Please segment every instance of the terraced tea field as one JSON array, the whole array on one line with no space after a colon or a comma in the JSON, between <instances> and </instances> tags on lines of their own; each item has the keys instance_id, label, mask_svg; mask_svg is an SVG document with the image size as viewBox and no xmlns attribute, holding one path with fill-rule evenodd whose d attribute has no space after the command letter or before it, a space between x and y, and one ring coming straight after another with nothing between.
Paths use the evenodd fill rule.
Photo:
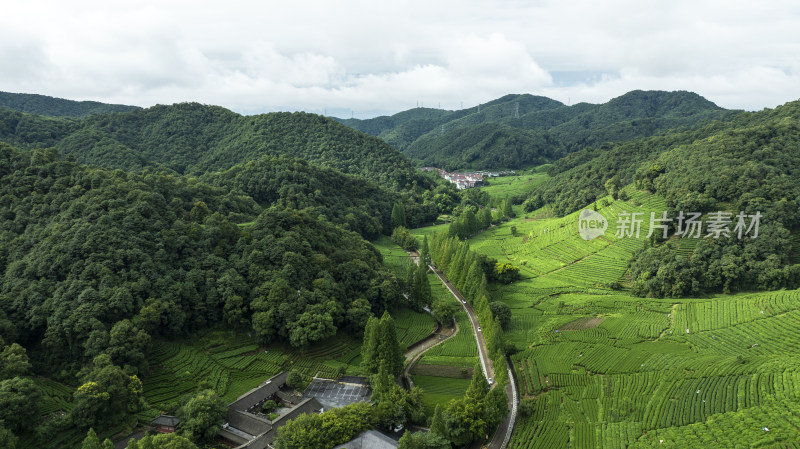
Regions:
<instances>
[{"instance_id":1,"label":"terraced tea field","mask_svg":"<svg viewBox=\"0 0 800 449\"><path fill-rule=\"evenodd\" d=\"M485 178L489 182L487 186L481 187L481 190L489 193L492 197L499 198L503 198L522 195L526 195L534 190L548 179L545 166L539 168L537 173Z\"/></svg>"},{"instance_id":2,"label":"terraced tea field","mask_svg":"<svg viewBox=\"0 0 800 449\"><path fill-rule=\"evenodd\" d=\"M260 346L255 339L242 335L231 335L225 332L211 332L191 342L160 342L155 345L150 360L152 371L144 382L144 396L152 406L169 403L179 399L182 395L195 389L200 382L208 382L227 402L234 399L280 371L291 369L310 376L335 378L339 369L343 368L349 374L359 374L361 341L352 336L340 335L323 343L300 349L280 345ZM403 309L395 312L397 337L403 345L409 345L428 335L434 328L435 322L430 315Z\"/></svg>"},{"instance_id":3,"label":"terraced tea field","mask_svg":"<svg viewBox=\"0 0 800 449\"><path fill-rule=\"evenodd\" d=\"M435 365L472 368L477 361L477 348L471 323L465 311L459 305L455 316L459 329L458 333L439 345L428 350L419 361L419 365ZM434 298L439 298L449 301L456 305L457 301L435 274L429 272L428 276Z\"/></svg>"},{"instance_id":4,"label":"terraced tea field","mask_svg":"<svg viewBox=\"0 0 800 449\"><path fill-rule=\"evenodd\" d=\"M355 375L359 374L361 340L342 331L332 339L301 349L275 344L266 347L245 334L221 331L213 331L196 336L190 341L167 342L161 341L154 345L149 361L151 368L150 374L144 378L144 396L153 408L142 417L157 414L158 407L177 401L185 394L195 390L201 382L208 383L227 401L231 401L275 374L284 370L295 370L310 376L335 378L340 371ZM392 310L398 340L402 345L408 346L422 339L434 330L435 321L429 314L416 312L408 309ZM404 276L411 258L386 237L374 243L384 256L384 263ZM51 407L58 407L61 403L58 389L55 383Z\"/></svg>"},{"instance_id":5,"label":"terraced tea field","mask_svg":"<svg viewBox=\"0 0 800 449\"><path fill-rule=\"evenodd\" d=\"M393 243L389 237L381 236L380 238L372 242L373 246L380 251L383 257L383 264L393 272L398 277L405 278L408 267L412 262L407 253L400 247Z\"/></svg>"},{"instance_id":6,"label":"terraced tea field","mask_svg":"<svg viewBox=\"0 0 800 449\"><path fill-rule=\"evenodd\" d=\"M426 313L421 313L415 312L409 309L403 309L393 312L392 316L395 321L395 326L398 339L401 344L406 348L429 335L434 329L436 323L432 316Z\"/></svg>"},{"instance_id":7,"label":"terraced tea field","mask_svg":"<svg viewBox=\"0 0 800 449\"><path fill-rule=\"evenodd\" d=\"M654 212L658 217L666 207L663 199L637 191L628 201L614 201L609 206L598 208L598 212L608 221L609 225L604 235L588 241L581 238L578 232L578 212L559 218L525 218L520 206L515 207L518 218L490 229L471 239L470 243L472 248L499 260L509 262L520 267L522 274L527 277L537 277L537 286L549 286L561 289L571 286L589 287L606 285L621 280L632 254L641 247L650 229L650 213ZM641 213L642 222L639 231L640 239L625 237L619 238L615 236L619 215L623 213ZM546 214L547 210L528 214L532 217ZM512 226L516 228L516 233L512 235L511 230Z\"/></svg>"},{"instance_id":8,"label":"terraced tea field","mask_svg":"<svg viewBox=\"0 0 800 449\"><path fill-rule=\"evenodd\" d=\"M435 408L437 404L445 404L454 398L463 397L469 385L471 379L460 379L420 375L413 375L412 379L415 385L420 387L424 390L423 400L426 410L426 415L432 416Z\"/></svg>"},{"instance_id":9,"label":"terraced tea field","mask_svg":"<svg viewBox=\"0 0 800 449\"><path fill-rule=\"evenodd\" d=\"M611 222L605 236L587 242L578 236L577 213L563 218L547 218L547 211L538 211L490 229L469 241L473 249L521 267L522 280L493 290L494 299L507 303L512 309L512 321L505 334L520 351L512 356L522 397L534 402L531 415L519 418L510 448L797 447L800 440L800 331L800 290L719 295L703 298L655 299L633 297L625 291L627 263L647 235L650 210L660 214L664 200L638 191L627 201L616 201L598 211ZM644 212L640 239L615 237L613 229L618 212ZM696 243L687 239L678 242L683 255L689 258ZM516 226L516 235L511 235L510 226Z\"/></svg>"}]
</instances>

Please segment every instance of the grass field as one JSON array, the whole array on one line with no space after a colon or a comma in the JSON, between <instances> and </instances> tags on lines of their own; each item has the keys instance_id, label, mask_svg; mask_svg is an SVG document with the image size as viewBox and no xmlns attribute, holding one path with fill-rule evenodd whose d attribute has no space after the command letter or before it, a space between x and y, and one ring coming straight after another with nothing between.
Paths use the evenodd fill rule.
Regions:
<instances>
[{"instance_id":1,"label":"grass field","mask_svg":"<svg viewBox=\"0 0 800 449\"><path fill-rule=\"evenodd\" d=\"M542 171L535 173L491 178L487 178L488 185L480 188L485 191L495 198L502 198L521 195L526 195L535 189L548 179L548 175Z\"/></svg>"},{"instance_id":2,"label":"grass field","mask_svg":"<svg viewBox=\"0 0 800 449\"><path fill-rule=\"evenodd\" d=\"M625 290L627 263L642 244L649 228L649 213L664 210L664 199L641 192L633 192L628 201L615 201L598 211L612 223L604 236L587 242L578 235L577 214L554 219L544 210L519 216L510 222L492 228L469 240L472 249L521 267L522 280L493 290L492 295L512 307L512 321L505 334L520 351L512 357L522 396L534 402L533 415L520 418L509 448L798 447L800 422L800 332L800 291L757 292L699 298L655 299L633 297ZM622 211L643 213L642 239L618 238L613 234L617 215ZM697 242L679 241L681 255L688 258Z\"/></svg>"}]
</instances>

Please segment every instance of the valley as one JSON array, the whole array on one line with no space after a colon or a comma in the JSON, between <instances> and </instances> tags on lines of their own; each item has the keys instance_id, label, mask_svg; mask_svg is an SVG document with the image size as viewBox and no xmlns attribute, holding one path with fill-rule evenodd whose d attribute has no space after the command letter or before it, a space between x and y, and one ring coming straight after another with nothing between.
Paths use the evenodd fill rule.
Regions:
<instances>
[{"instance_id":1,"label":"valley","mask_svg":"<svg viewBox=\"0 0 800 449\"><path fill-rule=\"evenodd\" d=\"M567 105L541 97L511 95L483 105L480 112L416 109L368 120L337 120L306 113L237 114L219 107L187 103L145 109L0 95L0 233L0 399L0 441L8 447L81 448L86 441L140 448L126 438L150 432L143 444L170 439L188 448L221 449L226 443L216 436L232 417L225 407L275 375L286 372L295 394L320 379L354 379L370 387L370 401L297 416L277 429L273 449L335 448L373 430L403 449L468 447L551 448L738 447L798 447L800 376L796 332L800 324L799 174L800 105L796 102L758 112L728 111L692 93L635 91L601 105ZM487 177L483 186L463 188L417 168L425 163L450 170L514 169L513 176ZM174 435L158 435L153 420L163 415L182 421ZM688 212L697 213L701 233L688 236ZM626 228L625 217L639 217L636 228ZM405 352L425 340L424 351Z\"/></svg>"}]
</instances>

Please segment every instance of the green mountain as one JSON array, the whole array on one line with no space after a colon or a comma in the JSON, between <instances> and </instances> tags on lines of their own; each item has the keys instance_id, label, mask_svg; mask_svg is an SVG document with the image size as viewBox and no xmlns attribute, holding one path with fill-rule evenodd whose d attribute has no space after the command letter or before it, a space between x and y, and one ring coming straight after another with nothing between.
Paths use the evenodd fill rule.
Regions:
<instances>
[{"instance_id":1,"label":"green mountain","mask_svg":"<svg viewBox=\"0 0 800 449\"><path fill-rule=\"evenodd\" d=\"M380 254L357 234L346 230L317 215L314 209L299 210L276 206L263 210L250 198L191 178L150 173L142 174L83 166L63 159L53 150L21 151L0 143L0 288L0 336L5 342L16 341L32 349L38 362L47 364L46 370L75 369L74 362L104 352L118 325L146 335L178 336L222 322L234 327L251 327L266 340L282 340L298 347L333 335L338 328L361 330L369 313L382 311L400 299L399 291L388 288L397 282L382 266ZM115 364L143 368L142 347L111 353ZM236 226L241 220L253 220L249 226ZM251 324L251 316L266 318Z\"/></svg>"},{"instance_id":2,"label":"green mountain","mask_svg":"<svg viewBox=\"0 0 800 449\"><path fill-rule=\"evenodd\" d=\"M621 142L655 135L675 128L696 127L713 120L731 117L735 112L725 110L696 94L687 92L634 91L600 105L582 103L571 106L543 97L527 95L508 95L476 108L458 111L416 109L391 116L364 120L339 120L344 124L380 137L406 154L426 165L432 165L448 169L469 168L520 168L552 161L583 148L607 142Z\"/></svg>"},{"instance_id":3,"label":"green mountain","mask_svg":"<svg viewBox=\"0 0 800 449\"><path fill-rule=\"evenodd\" d=\"M266 208L274 205L298 210L313 207L317 213L323 215L329 220L370 239L391 233L390 221L392 206L402 198L398 192L392 191L362 177L345 174L334 169L314 166L302 160L280 157L264 156L258 159L237 165L225 171L207 173L200 178L204 181L251 197ZM438 210L434 209L427 214L410 211L414 225L435 219ZM406 209L413 209L413 203L408 205Z\"/></svg>"},{"instance_id":4,"label":"green mountain","mask_svg":"<svg viewBox=\"0 0 800 449\"><path fill-rule=\"evenodd\" d=\"M71 117L78 118L92 115L116 112L127 112L138 109L139 107L114 104L108 104L92 101L76 101L35 94L0 92L0 106L16 111L40 115L59 117Z\"/></svg>"},{"instance_id":5,"label":"green mountain","mask_svg":"<svg viewBox=\"0 0 800 449\"><path fill-rule=\"evenodd\" d=\"M800 102L792 102L772 110L739 114L727 122L714 122L696 130L676 131L645 139L601 146L576 152L556 162L550 170L551 178L524 202L525 209L529 211L547 205L558 215L564 215L588 206L611 193L615 198L626 193L617 193L622 186L654 192L665 198L669 217L675 219L680 211L706 213L727 212L730 231L738 224L737 213L745 213L747 227L756 214L760 215L758 236L741 238L735 233L700 240L689 259L680 256L678 248L669 242L647 248L632 262L633 292L645 296L678 296L757 289L796 288L800 283L800 267L797 263L800 243L796 236L800 228L800 188L796 181L800 176Z\"/></svg>"},{"instance_id":6,"label":"green mountain","mask_svg":"<svg viewBox=\"0 0 800 449\"><path fill-rule=\"evenodd\" d=\"M221 107L186 103L167 106L157 106L125 113L96 115L80 119L57 119L31 115L0 109L0 140L26 148L53 147L81 163L138 172L147 168L177 173L198 175L215 170L221 170L264 156L286 156L303 159L313 164L336 169L346 173L359 175L385 186L400 189L409 188L414 182L425 183L406 158L381 140L355 131L327 118L308 113L275 113L244 117Z\"/></svg>"}]
</instances>

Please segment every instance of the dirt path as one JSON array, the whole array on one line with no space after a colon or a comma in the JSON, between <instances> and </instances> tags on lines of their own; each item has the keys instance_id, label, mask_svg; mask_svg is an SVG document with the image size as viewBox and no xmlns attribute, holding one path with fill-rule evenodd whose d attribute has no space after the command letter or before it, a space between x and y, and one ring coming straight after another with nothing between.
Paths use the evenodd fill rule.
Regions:
<instances>
[{"instance_id":1,"label":"dirt path","mask_svg":"<svg viewBox=\"0 0 800 449\"><path fill-rule=\"evenodd\" d=\"M663 330L655 340L656 341L660 340L663 336L664 337L669 329L674 328L675 320L675 316L677 308L679 305L679 303L675 303L672 307L669 316L670 324L668 328Z\"/></svg>"}]
</instances>

